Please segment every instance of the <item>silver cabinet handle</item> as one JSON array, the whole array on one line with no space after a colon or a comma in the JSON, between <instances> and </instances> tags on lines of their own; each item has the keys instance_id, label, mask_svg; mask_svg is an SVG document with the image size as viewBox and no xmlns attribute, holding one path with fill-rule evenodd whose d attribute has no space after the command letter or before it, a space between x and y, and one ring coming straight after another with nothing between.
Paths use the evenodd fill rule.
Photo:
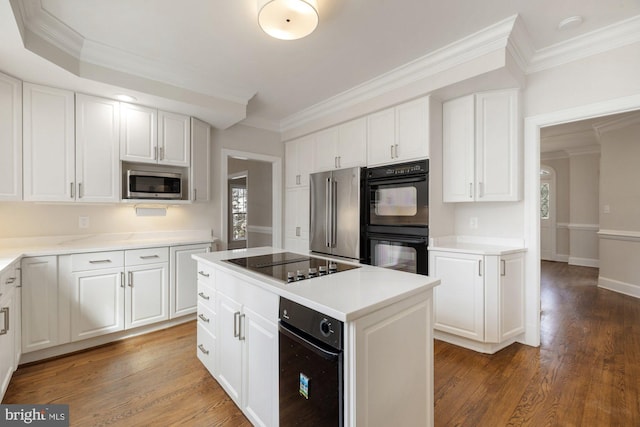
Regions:
<instances>
[{"instance_id":1,"label":"silver cabinet handle","mask_svg":"<svg viewBox=\"0 0 640 427\"><path fill-rule=\"evenodd\" d=\"M158 147L156 146L155 145L154 150L153 159L156 160L158 159Z\"/></svg>"},{"instance_id":2,"label":"silver cabinet handle","mask_svg":"<svg viewBox=\"0 0 640 427\"><path fill-rule=\"evenodd\" d=\"M210 319L205 317L203 314L199 314L198 317L205 322L208 323L210 322Z\"/></svg>"},{"instance_id":3,"label":"silver cabinet handle","mask_svg":"<svg viewBox=\"0 0 640 427\"><path fill-rule=\"evenodd\" d=\"M245 315L244 313L240 315L239 320L239 340L241 341L245 340L245 332L244 334L245 329L244 324Z\"/></svg>"},{"instance_id":4,"label":"silver cabinet handle","mask_svg":"<svg viewBox=\"0 0 640 427\"><path fill-rule=\"evenodd\" d=\"M5 307L1 309L0 308L0 313L4 313L4 329L0 330L0 335L2 335L7 334L10 328L9 323L9 307Z\"/></svg>"},{"instance_id":5,"label":"silver cabinet handle","mask_svg":"<svg viewBox=\"0 0 640 427\"><path fill-rule=\"evenodd\" d=\"M484 196L484 192L483 183L481 182L479 182L478 186L478 190L479 196L480 198Z\"/></svg>"},{"instance_id":6,"label":"silver cabinet handle","mask_svg":"<svg viewBox=\"0 0 640 427\"><path fill-rule=\"evenodd\" d=\"M164 147L159 147L159 160L164 160Z\"/></svg>"},{"instance_id":7,"label":"silver cabinet handle","mask_svg":"<svg viewBox=\"0 0 640 427\"><path fill-rule=\"evenodd\" d=\"M202 276L207 278L210 277L210 274L206 273L203 271L198 271L198 274Z\"/></svg>"},{"instance_id":8,"label":"silver cabinet handle","mask_svg":"<svg viewBox=\"0 0 640 427\"><path fill-rule=\"evenodd\" d=\"M390 147L390 156L393 160L394 156L394 147L392 144Z\"/></svg>"},{"instance_id":9,"label":"silver cabinet handle","mask_svg":"<svg viewBox=\"0 0 640 427\"><path fill-rule=\"evenodd\" d=\"M113 262L109 259L103 259L99 260L89 260L89 263L92 264L100 264L109 263Z\"/></svg>"},{"instance_id":10,"label":"silver cabinet handle","mask_svg":"<svg viewBox=\"0 0 640 427\"><path fill-rule=\"evenodd\" d=\"M74 195L74 184L72 181L70 184L70 198L74 199L72 198L76 197Z\"/></svg>"},{"instance_id":11,"label":"silver cabinet handle","mask_svg":"<svg viewBox=\"0 0 640 427\"><path fill-rule=\"evenodd\" d=\"M14 283L16 279L15 277L10 277L12 278L8 278L5 282L5 284L10 285L8 284L12 284Z\"/></svg>"},{"instance_id":12,"label":"silver cabinet handle","mask_svg":"<svg viewBox=\"0 0 640 427\"><path fill-rule=\"evenodd\" d=\"M128 285L129 287L133 287L133 278L132 271L129 271L128 274Z\"/></svg>"},{"instance_id":13,"label":"silver cabinet handle","mask_svg":"<svg viewBox=\"0 0 640 427\"><path fill-rule=\"evenodd\" d=\"M469 183L469 198L473 198L473 183Z\"/></svg>"},{"instance_id":14,"label":"silver cabinet handle","mask_svg":"<svg viewBox=\"0 0 640 427\"><path fill-rule=\"evenodd\" d=\"M209 350L206 350L203 344L199 344L201 345L198 345L199 350L204 354L207 355L210 353Z\"/></svg>"},{"instance_id":15,"label":"silver cabinet handle","mask_svg":"<svg viewBox=\"0 0 640 427\"><path fill-rule=\"evenodd\" d=\"M501 259L501 276L506 276L506 261L503 259Z\"/></svg>"},{"instance_id":16,"label":"silver cabinet handle","mask_svg":"<svg viewBox=\"0 0 640 427\"><path fill-rule=\"evenodd\" d=\"M482 276L482 260L479 260L478 265L479 266L478 269L478 273L481 278Z\"/></svg>"},{"instance_id":17,"label":"silver cabinet handle","mask_svg":"<svg viewBox=\"0 0 640 427\"><path fill-rule=\"evenodd\" d=\"M78 186L78 198L83 198L83 190L82 183L79 183Z\"/></svg>"},{"instance_id":18,"label":"silver cabinet handle","mask_svg":"<svg viewBox=\"0 0 640 427\"><path fill-rule=\"evenodd\" d=\"M234 337L239 337L239 327L238 325L241 313L238 311L234 313Z\"/></svg>"},{"instance_id":19,"label":"silver cabinet handle","mask_svg":"<svg viewBox=\"0 0 640 427\"><path fill-rule=\"evenodd\" d=\"M341 156L338 156L338 168L342 167L341 166Z\"/></svg>"},{"instance_id":20,"label":"silver cabinet handle","mask_svg":"<svg viewBox=\"0 0 640 427\"><path fill-rule=\"evenodd\" d=\"M197 199L197 189L193 189L193 200L196 201Z\"/></svg>"},{"instance_id":21,"label":"silver cabinet handle","mask_svg":"<svg viewBox=\"0 0 640 427\"><path fill-rule=\"evenodd\" d=\"M398 155L398 144L395 144L395 158L396 158L400 157Z\"/></svg>"},{"instance_id":22,"label":"silver cabinet handle","mask_svg":"<svg viewBox=\"0 0 640 427\"><path fill-rule=\"evenodd\" d=\"M299 237L301 235L300 232L301 229L298 225L295 230L296 230L295 233L296 237Z\"/></svg>"},{"instance_id":23,"label":"silver cabinet handle","mask_svg":"<svg viewBox=\"0 0 640 427\"><path fill-rule=\"evenodd\" d=\"M159 258L159 255L148 255L144 256L140 256L140 259L146 260L148 259L152 259Z\"/></svg>"},{"instance_id":24,"label":"silver cabinet handle","mask_svg":"<svg viewBox=\"0 0 640 427\"><path fill-rule=\"evenodd\" d=\"M206 295L202 292L199 292L198 295L205 300L210 300L210 297Z\"/></svg>"},{"instance_id":25,"label":"silver cabinet handle","mask_svg":"<svg viewBox=\"0 0 640 427\"><path fill-rule=\"evenodd\" d=\"M296 185L300 185L301 183L301 175L296 175Z\"/></svg>"},{"instance_id":26,"label":"silver cabinet handle","mask_svg":"<svg viewBox=\"0 0 640 427\"><path fill-rule=\"evenodd\" d=\"M125 280L124 271L123 271L120 273L121 277L121 285L120 285L123 289L125 286Z\"/></svg>"}]
</instances>

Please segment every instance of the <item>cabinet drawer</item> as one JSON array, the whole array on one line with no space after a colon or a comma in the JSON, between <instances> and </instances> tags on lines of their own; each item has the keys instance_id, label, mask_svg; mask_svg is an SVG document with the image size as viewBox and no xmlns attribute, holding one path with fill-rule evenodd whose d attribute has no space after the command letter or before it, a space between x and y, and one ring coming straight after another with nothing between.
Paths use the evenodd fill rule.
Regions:
<instances>
[{"instance_id":1,"label":"cabinet drawer","mask_svg":"<svg viewBox=\"0 0 640 427\"><path fill-rule=\"evenodd\" d=\"M159 248L151 248L130 250L125 251L125 262L127 266L161 263L169 261L169 247L161 247Z\"/></svg>"},{"instance_id":2,"label":"cabinet drawer","mask_svg":"<svg viewBox=\"0 0 640 427\"><path fill-rule=\"evenodd\" d=\"M207 329L210 334L214 336L216 335L215 330L215 323L216 317L215 313L208 304L205 304L199 301L197 309L198 315L197 314L198 325L200 325Z\"/></svg>"},{"instance_id":3,"label":"cabinet drawer","mask_svg":"<svg viewBox=\"0 0 640 427\"><path fill-rule=\"evenodd\" d=\"M209 308L211 310L215 310L215 293L214 289L206 284L199 280L198 279L197 290L197 295L198 307L202 304Z\"/></svg>"},{"instance_id":4,"label":"cabinet drawer","mask_svg":"<svg viewBox=\"0 0 640 427\"><path fill-rule=\"evenodd\" d=\"M197 265L197 277L199 281L203 281L207 283L214 288L214 276L215 278L214 268L211 266L200 261Z\"/></svg>"},{"instance_id":5,"label":"cabinet drawer","mask_svg":"<svg viewBox=\"0 0 640 427\"><path fill-rule=\"evenodd\" d=\"M215 348L216 340L214 336L209 333L205 327L198 323L197 328L197 345L196 350L198 358L212 375L215 375Z\"/></svg>"},{"instance_id":6,"label":"cabinet drawer","mask_svg":"<svg viewBox=\"0 0 640 427\"><path fill-rule=\"evenodd\" d=\"M112 251L108 252L100 252L76 254L71 255L71 264L73 272L103 269L107 268L122 267L124 264L124 255L123 251Z\"/></svg>"}]
</instances>

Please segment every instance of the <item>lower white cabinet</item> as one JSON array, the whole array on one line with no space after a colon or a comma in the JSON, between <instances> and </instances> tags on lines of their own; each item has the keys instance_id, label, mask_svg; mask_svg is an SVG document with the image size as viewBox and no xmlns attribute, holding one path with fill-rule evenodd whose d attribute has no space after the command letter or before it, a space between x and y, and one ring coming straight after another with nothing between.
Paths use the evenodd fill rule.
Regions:
<instances>
[{"instance_id":1,"label":"lower white cabinet","mask_svg":"<svg viewBox=\"0 0 640 427\"><path fill-rule=\"evenodd\" d=\"M16 280L16 265L9 265L0 273L0 401L1 401L11 379L13 373L17 368L19 361L19 352L15 347L20 344L16 337L19 337L20 331L20 289Z\"/></svg>"},{"instance_id":2,"label":"lower white cabinet","mask_svg":"<svg viewBox=\"0 0 640 427\"><path fill-rule=\"evenodd\" d=\"M252 423L258 426L278 426L278 333L277 324L279 297L235 276L200 263L198 267L198 357ZM215 324L215 333L210 332L211 323ZM210 360L211 352L215 352L215 361ZM215 288L215 296L211 295Z\"/></svg>"},{"instance_id":3,"label":"lower white cabinet","mask_svg":"<svg viewBox=\"0 0 640 427\"><path fill-rule=\"evenodd\" d=\"M56 256L23 258L22 263L22 351L25 353L50 347L61 344L58 334L59 329L58 318L58 297L59 293L58 284L58 269Z\"/></svg>"},{"instance_id":4,"label":"lower white cabinet","mask_svg":"<svg viewBox=\"0 0 640 427\"><path fill-rule=\"evenodd\" d=\"M524 332L524 257L522 252L503 255L487 255L431 250L430 255L430 276L441 278L441 284L434 289L434 329L450 335L443 336L436 333L436 338L459 337L473 341L492 344L492 346L473 348L488 352L494 352L501 348L500 344L510 344L516 337ZM464 341L454 341L454 344L464 344Z\"/></svg>"},{"instance_id":5,"label":"lower white cabinet","mask_svg":"<svg viewBox=\"0 0 640 427\"><path fill-rule=\"evenodd\" d=\"M170 276L169 316L171 319L196 312L197 300L197 291L196 262L191 255L211 252L211 244L201 244L196 245L175 246L170 248Z\"/></svg>"},{"instance_id":6,"label":"lower white cabinet","mask_svg":"<svg viewBox=\"0 0 640 427\"><path fill-rule=\"evenodd\" d=\"M169 294L168 273L168 262L162 263L150 264L128 267L125 268L128 276L125 299L125 329L129 329L154 323L169 319L168 298ZM167 253L169 248L164 248Z\"/></svg>"}]
</instances>

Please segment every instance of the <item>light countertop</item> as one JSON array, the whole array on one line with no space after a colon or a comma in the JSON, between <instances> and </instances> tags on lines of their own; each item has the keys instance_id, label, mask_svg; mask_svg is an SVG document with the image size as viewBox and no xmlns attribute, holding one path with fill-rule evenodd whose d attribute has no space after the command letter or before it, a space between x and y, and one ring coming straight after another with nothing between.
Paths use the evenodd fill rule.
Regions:
<instances>
[{"instance_id":1,"label":"light countertop","mask_svg":"<svg viewBox=\"0 0 640 427\"><path fill-rule=\"evenodd\" d=\"M211 264L218 268L241 276L250 282L269 291L345 322L353 321L364 315L391 304L426 291L439 284L440 280L431 277L361 264L359 268L334 274L291 283L286 283L223 261L227 259L284 252L282 249L264 247L248 249L217 252L193 255L197 261ZM342 259L335 259L340 262L347 262Z\"/></svg>"},{"instance_id":2,"label":"light countertop","mask_svg":"<svg viewBox=\"0 0 640 427\"><path fill-rule=\"evenodd\" d=\"M0 244L0 271L23 257L43 256L119 250L136 249L164 246L170 246L209 243L215 241L216 237L211 237L209 231L194 230L188 231L141 233L124 233L64 236L1 239Z\"/></svg>"},{"instance_id":3,"label":"light countertop","mask_svg":"<svg viewBox=\"0 0 640 427\"><path fill-rule=\"evenodd\" d=\"M525 252L526 248L521 240L515 239L506 239L484 238L457 236L449 236L432 239L429 246L429 251L454 252L481 255L494 255L501 256L521 252Z\"/></svg>"}]
</instances>

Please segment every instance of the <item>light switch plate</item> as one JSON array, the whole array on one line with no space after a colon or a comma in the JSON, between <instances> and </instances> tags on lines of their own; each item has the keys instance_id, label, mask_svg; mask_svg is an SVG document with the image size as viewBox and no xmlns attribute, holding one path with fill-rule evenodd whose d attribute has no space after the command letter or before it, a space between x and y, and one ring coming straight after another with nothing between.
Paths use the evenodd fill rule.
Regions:
<instances>
[{"instance_id":1,"label":"light switch plate","mask_svg":"<svg viewBox=\"0 0 640 427\"><path fill-rule=\"evenodd\" d=\"M79 216L79 228L85 228L83 229L89 228L89 217L87 216Z\"/></svg>"}]
</instances>

